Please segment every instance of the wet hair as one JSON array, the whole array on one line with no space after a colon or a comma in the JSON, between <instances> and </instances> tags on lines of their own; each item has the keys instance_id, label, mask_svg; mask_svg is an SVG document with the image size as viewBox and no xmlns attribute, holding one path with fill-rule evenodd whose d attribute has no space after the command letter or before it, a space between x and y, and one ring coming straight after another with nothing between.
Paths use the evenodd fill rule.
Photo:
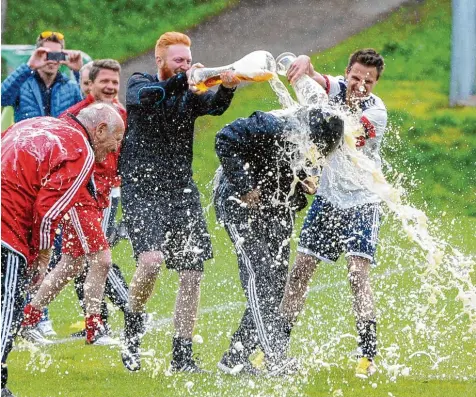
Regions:
<instances>
[{"instance_id":1,"label":"wet hair","mask_svg":"<svg viewBox=\"0 0 476 397\"><path fill-rule=\"evenodd\" d=\"M366 49L362 49L355 52L350 56L347 68L347 72L350 72L351 68L355 63L359 63L365 66L370 67L376 67L377 73L377 81L383 72L385 64L384 63L384 58L372 48L368 48Z\"/></svg>"},{"instance_id":2,"label":"wet hair","mask_svg":"<svg viewBox=\"0 0 476 397\"><path fill-rule=\"evenodd\" d=\"M106 69L114 71L119 73L119 75L121 71L121 67L119 63L119 62L113 59L100 59L102 60L97 60L93 61L91 69L89 73L89 79L90 81L94 81L99 73L101 69Z\"/></svg>"},{"instance_id":3,"label":"wet hair","mask_svg":"<svg viewBox=\"0 0 476 397\"><path fill-rule=\"evenodd\" d=\"M36 48L42 47L44 43L48 41L58 43L60 44L62 49L66 48L65 47L65 43L64 39L61 39L61 40L54 34L52 34L52 35L46 38L41 38L41 35L39 35L36 41Z\"/></svg>"},{"instance_id":4,"label":"wet hair","mask_svg":"<svg viewBox=\"0 0 476 397\"><path fill-rule=\"evenodd\" d=\"M182 44L188 47L192 46L191 45L191 39L186 35L182 33L178 32L167 32L160 36L156 43L155 50L155 57L163 57L165 52L169 46L177 44Z\"/></svg>"},{"instance_id":5,"label":"wet hair","mask_svg":"<svg viewBox=\"0 0 476 397\"><path fill-rule=\"evenodd\" d=\"M112 133L116 128L120 126L124 129L125 127L124 122L122 118L119 113L114 106L104 102L96 102L81 110L77 116L78 120L80 120L88 130L93 130L101 123L105 122L108 126L109 133Z\"/></svg>"}]
</instances>

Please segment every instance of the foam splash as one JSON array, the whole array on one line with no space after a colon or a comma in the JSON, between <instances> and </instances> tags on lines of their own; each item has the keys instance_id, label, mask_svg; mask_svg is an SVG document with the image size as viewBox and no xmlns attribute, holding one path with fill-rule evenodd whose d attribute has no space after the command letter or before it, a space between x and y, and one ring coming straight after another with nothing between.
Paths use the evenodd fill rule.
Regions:
<instances>
[{"instance_id":1,"label":"foam splash","mask_svg":"<svg viewBox=\"0 0 476 397\"><path fill-rule=\"evenodd\" d=\"M18 156L19 150L29 153L32 156L40 163L44 161L46 157L51 151L53 147L57 147L61 153L65 154L66 152L60 137L51 132L51 125L48 120L48 118L44 118L33 124L20 130L18 129L11 131L2 138L2 158L4 159L8 158L7 153L11 153L13 150L14 155L12 167L15 171L17 168Z\"/></svg>"},{"instance_id":2,"label":"foam splash","mask_svg":"<svg viewBox=\"0 0 476 397\"><path fill-rule=\"evenodd\" d=\"M390 290L384 278L374 292L376 297L390 299L393 313L379 313L379 323L389 323L389 328L398 329L401 322L410 325L402 326L402 341L408 344L404 350L394 343L387 345L385 338L380 338L380 370L386 372L391 380L417 372L410 365L418 361L419 365L426 358L431 371L438 371L444 362L453 362L461 352L449 351L455 330L462 334L462 341L472 341L476 332L476 289L471 279L476 263L474 257L466 255L457 248L448 243L448 238L442 234L436 222L429 219L425 212L405 202L405 190L402 185L405 175L398 173L392 185L376 163L356 147L356 138L362 135L362 129L358 119L344 107L327 108L344 119L344 138L342 146L333 154L346 161L340 176L357 182L379 197L393 227L391 236L380 235L380 246L388 248L395 256L388 259L395 264L398 272L416 272L412 282L419 288L408 296L399 296L400 302L388 295ZM346 334L340 334L336 330L348 328L345 314L338 318L338 325L322 324L322 318L318 313L314 323L321 325L316 336L316 329L310 326L308 332L312 338L298 341L300 347L313 346L313 352L307 348L303 355L311 358L308 364L315 368L327 370L333 366L345 367L349 365L347 355L343 356L339 346ZM324 166L328 160L316 157L310 162L305 156L286 153L287 157L297 159L292 165L295 175L300 170L305 170L310 175L309 171ZM297 106L284 85L271 80L270 83L284 109L275 113L284 115ZM310 153L310 147L306 124L301 126L289 138L300 153ZM446 307L453 299L461 303L456 316ZM393 236L397 236L399 246L395 246ZM342 313L348 312L350 308L342 306ZM411 245L410 250L404 248L408 241ZM322 330L322 325L329 332L330 327L331 335ZM446 326L444 322L453 317ZM467 329L460 329L464 323ZM461 368L464 374L468 368Z\"/></svg>"}]
</instances>

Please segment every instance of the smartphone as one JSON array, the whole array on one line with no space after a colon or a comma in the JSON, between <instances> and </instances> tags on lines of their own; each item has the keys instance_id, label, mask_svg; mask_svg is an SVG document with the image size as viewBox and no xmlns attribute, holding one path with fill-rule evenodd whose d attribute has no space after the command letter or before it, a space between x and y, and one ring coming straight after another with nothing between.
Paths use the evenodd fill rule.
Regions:
<instances>
[{"instance_id":1,"label":"smartphone","mask_svg":"<svg viewBox=\"0 0 476 397\"><path fill-rule=\"evenodd\" d=\"M49 52L48 51L46 60L57 61L62 61L66 60L66 54L62 52Z\"/></svg>"}]
</instances>

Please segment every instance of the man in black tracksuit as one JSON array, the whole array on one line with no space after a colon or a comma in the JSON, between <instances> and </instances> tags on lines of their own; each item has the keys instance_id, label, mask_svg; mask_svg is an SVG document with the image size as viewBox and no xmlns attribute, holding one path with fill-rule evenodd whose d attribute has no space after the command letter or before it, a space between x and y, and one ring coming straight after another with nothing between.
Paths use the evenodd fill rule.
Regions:
<instances>
[{"instance_id":1,"label":"man in black tracksuit","mask_svg":"<svg viewBox=\"0 0 476 397\"><path fill-rule=\"evenodd\" d=\"M269 369L277 374L292 362L276 354L274 330L278 307L283 297L287 274L290 251L290 241L296 212L304 208L308 202L304 193L312 193L312 187L307 183L306 174L303 169L293 169L296 160L305 156L297 142L310 139L324 157L341 142L343 131L343 121L337 117L326 114L319 109L298 108L295 112L255 112L247 119L239 119L223 128L216 136L216 151L222 166L218 174L219 182L215 192L215 203L217 216L224 225L236 249L241 282L247 298L247 306L238 329L232 337L230 347L218 365L222 371L233 374L242 371L251 373L255 372L248 358L257 347L261 348L267 360Z\"/></svg>"},{"instance_id":2,"label":"man in black tracksuit","mask_svg":"<svg viewBox=\"0 0 476 397\"><path fill-rule=\"evenodd\" d=\"M231 103L235 88L239 81L232 73L225 73L220 76L223 82L216 93L210 92L198 95L189 87L188 80L191 69L190 39L182 33L168 32L160 37L156 46L156 62L159 70L156 76L139 73L133 74L128 83L126 98L128 121L127 133L121 153L119 168L122 179L122 198L124 217L137 261L137 268L129 288L129 312L125 316L125 334L126 348L122 354L123 363L129 371L140 370L140 343L144 328L144 316L145 306L152 293L163 259L168 269L175 269L179 274L179 285L174 316L175 334L173 340L172 371L201 372L192 357L192 334L198 309L200 283L204 262L212 257L212 247L200 203L198 190L192 178L194 122L201 115L222 115Z\"/></svg>"}]
</instances>

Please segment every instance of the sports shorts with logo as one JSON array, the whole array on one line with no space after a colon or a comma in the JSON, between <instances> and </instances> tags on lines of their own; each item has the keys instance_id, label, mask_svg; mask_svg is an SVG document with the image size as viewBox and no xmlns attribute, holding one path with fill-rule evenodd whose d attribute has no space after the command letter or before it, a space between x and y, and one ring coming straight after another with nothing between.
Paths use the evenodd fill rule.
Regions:
<instances>
[{"instance_id":1,"label":"sports shorts with logo","mask_svg":"<svg viewBox=\"0 0 476 397\"><path fill-rule=\"evenodd\" d=\"M336 262L341 254L364 257L373 261L375 253L379 228L379 204L375 203L362 205L344 209L333 205L320 196L316 195L312 205L307 214L300 236L298 251L302 253L311 255L326 262Z\"/></svg>"}]
</instances>

